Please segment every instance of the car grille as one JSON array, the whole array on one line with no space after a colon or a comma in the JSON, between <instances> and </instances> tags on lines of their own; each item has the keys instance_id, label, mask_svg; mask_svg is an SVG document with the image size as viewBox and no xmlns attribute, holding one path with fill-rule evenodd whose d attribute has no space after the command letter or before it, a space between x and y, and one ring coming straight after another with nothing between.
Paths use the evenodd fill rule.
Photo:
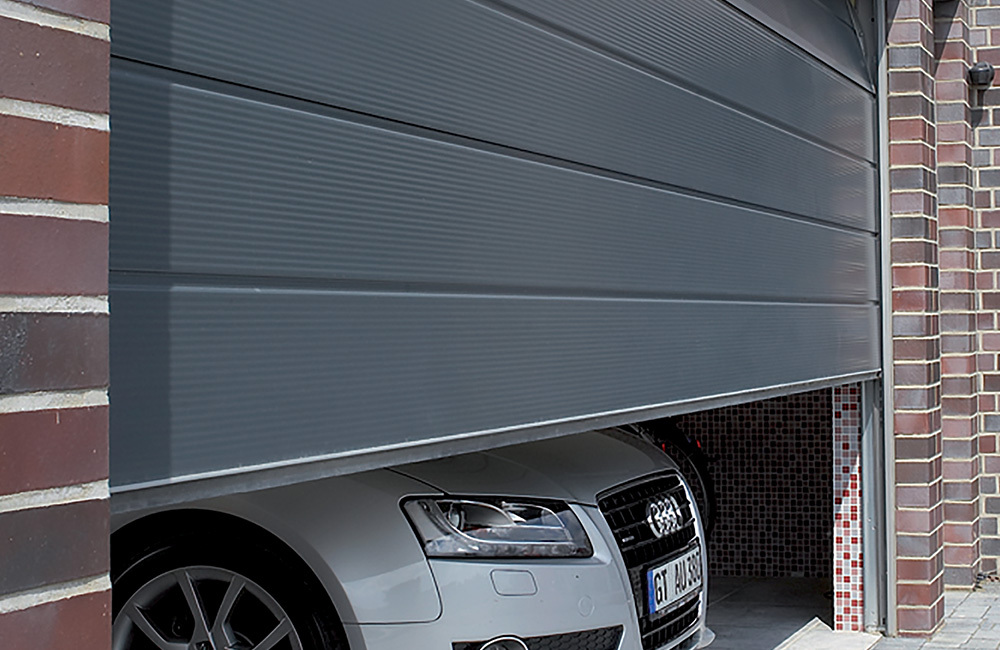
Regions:
<instances>
[{"instance_id":1,"label":"car grille","mask_svg":"<svg viewBox=\"0 0 1000 650\"><path fill-rule=\"evenodd\" d=\"M644 650L651 650L661 647L679 638L698 622L701 596L698 591L666 609L651 616L646 612L648 599L646 580L647 571L698 545L694 513L680 477L676 472L670 472L612 489L598 496L598 505L614 534L629 574ZM676 499L684 514L680 528L671 534L658 539L646 522L646 506L651 499L668 495Z\"/></svg>"},{"instance_id":2,"label":"car grille","mask_svg":"<svg viewBox=\"0 0 1000 650\"><path fill-rule=\"evenodd\" d=\"M531 637L523 639L529 650L617 650L623 631L622 626L615 626L578 632L535 637ZM478 641L474 642L463 642L453 643L453 650L479 650L489 641Z\"/></svg>"}]
</instances>

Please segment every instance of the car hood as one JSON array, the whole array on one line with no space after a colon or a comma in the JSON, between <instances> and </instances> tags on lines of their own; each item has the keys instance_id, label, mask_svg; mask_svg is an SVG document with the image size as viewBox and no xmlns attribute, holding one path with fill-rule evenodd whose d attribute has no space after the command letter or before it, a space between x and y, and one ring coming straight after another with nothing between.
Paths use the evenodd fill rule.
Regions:
<instances>
[{"instance_id":1,"label":"car hood","mask_svg":"<svg viewBox=\"0 0 1000 650\"><path fill-rule=\"evenodd\" d=\"M643 475L674 467L671 461L658 449L628 434L612 430L603 430L588 433L509 446L492 450L397 466L394 470L446 493L458 495L487 495L549 498L595 505L597 493Z\"/></svg>"}]
</instances>

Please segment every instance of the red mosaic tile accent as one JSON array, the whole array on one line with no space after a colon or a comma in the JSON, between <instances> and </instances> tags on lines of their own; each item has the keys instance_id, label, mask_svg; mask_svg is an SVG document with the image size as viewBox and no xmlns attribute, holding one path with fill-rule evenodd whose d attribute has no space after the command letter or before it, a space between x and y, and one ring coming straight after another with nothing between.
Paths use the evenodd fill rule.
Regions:
<instances>
[{"instance_id":1,"label":"red mosaic tile accent","mask_svg":"<svg viewBox=\"0 0 1000 650\"><path fill-rule=\"evenodd\" d=\"M834 628L838 631L864 631L863 604L861 470L860 446L861 442L860 387L852 385L836 387L832 390L833 430L833 502L834 536L833 571L834 603Z\"/></svg>"}]
</instances>

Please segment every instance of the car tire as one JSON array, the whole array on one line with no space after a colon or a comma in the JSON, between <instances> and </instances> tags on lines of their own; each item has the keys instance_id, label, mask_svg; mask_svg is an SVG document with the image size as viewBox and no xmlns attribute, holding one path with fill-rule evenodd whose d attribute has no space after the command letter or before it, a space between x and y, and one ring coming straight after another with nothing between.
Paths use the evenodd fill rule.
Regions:
<instances>
[{"instance_id":1,"label":"car tire","mask_svg":"<svg viewBox=\"0 0 1000 650\"><path fill-rule=\"evenodd\" d=\"M346 650L342 628L325 591L302 560L278 540L237 518L196 511L155 516L112 536L112 650Z\"/></svg>"}]
</instances>

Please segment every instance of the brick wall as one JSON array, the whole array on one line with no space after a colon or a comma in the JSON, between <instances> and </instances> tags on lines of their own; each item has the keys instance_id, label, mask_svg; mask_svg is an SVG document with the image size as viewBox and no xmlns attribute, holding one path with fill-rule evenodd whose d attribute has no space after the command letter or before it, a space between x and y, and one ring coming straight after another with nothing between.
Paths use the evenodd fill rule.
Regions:
<instances>
[{"instance_id":1,"label":"brick wall","mask_svg":"<svg viewBox=\"0 0 1000 650\"><path fill-rule=\"evenodd\" d=\"M970 9L966 1L935 4L935 94L937 145L938 216L939 220L941 352L942 382L941 386L942 434L944 581L946 586L972 587L979 571L979 543L977 534L979 517L978 401L977 392L976 343L977 321L975 291L975 206L979 196L973 191L969 94L967 71L970 64L969 27Z\"/></svg>"},{"instance_id":2,"label":"brick wall","mask_svg":"<svg viewBox=\"0 0 1000 650\"><path fill-rule=\"evenodd\" d=\"M943 613L944 560L943 547L942 414L940 397L942 370L939 303L937 179L937 159L964 161L962 145L937 147L934 104L935 66L934 16L930 0L895 0L889 3L887 60L888 80L889 194L892 296L891 315L894 412L891 425L895 451L895 535L897 585L889 585L896 590L898 632L905 635L924 635L938 627ZM961 369L949 362L946 369L951 376Z\"/></svg>"},{"instance_id":3,"label":"brick wall","mask_svg":"<svg viewBox=\"0 0 1000 650\"><path fill-rule=\"evenodd\" d=\"M973 133L971 140L975 175L973 180L976 191L975 225L978 260L976 284L979 314L978 322L979 420L978 450L980 467L978 486L980 494L978 532L981 556L981 571L996 572L1000 550L1000 535L998 531L1000 508L998 435L1000 431L1000 322L997 317L1000 306L1000 149L1000 83L994 80L994 89L983 92L970 91L973 107L970 117ZM987 61L1000 68L1000 0L976 0L970 23L971 62Z\"/></svg>"},{"instance_id":4,"label":"brick wall","mask_svg":"<svg viewBox=\"0 0 1000 650\"><path fill-rule=\"evenodd\" d=\"M109 0L0 0L0 200L0 561L0 647L22 650L65 648L104 650L110 646L108 559L107 371L108 317L107 286L107 229Z\"/></svg>"}]
</instances>

